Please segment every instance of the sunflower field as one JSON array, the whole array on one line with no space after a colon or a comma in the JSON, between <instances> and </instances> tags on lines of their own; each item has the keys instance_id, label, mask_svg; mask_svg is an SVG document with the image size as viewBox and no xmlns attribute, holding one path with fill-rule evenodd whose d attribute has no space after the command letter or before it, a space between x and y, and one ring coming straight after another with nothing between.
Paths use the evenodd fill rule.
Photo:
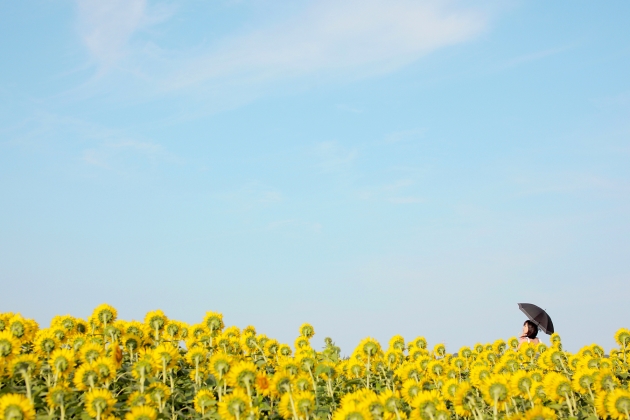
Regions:
<instances>
[{"instance_id":1,"label":"sunflower field","mask_svg":"<svg viewBox=\"0 0 630 420\"><path fill-rule=\"evenodd\" d=\"M184 419L390 420L499 419L609 418L630 420L630 402L628 357L630 332L622 328L614 336L619 346L606 355L603 348L594 344L574 354L564 351L558 334L551 335L551 346L519 344L517 338L461 348L453 355L441 343L429 348L423 336L407 341L400 336L393 336L386 349L372 338L363 339L349 358L342 358L338 347L328 337L322 350L313 349L310 342L315 332L311 325L303 323L293 347L257 332L254 327L225 327L221 313L208 312L201 323L192 325L170 319L160 310L148 313L143 322L118 320L116 308L105 304L96 308L87 321L67 315L54 317L49 328L39 328L36 322L13 313L0 314L0 420L63 419L131 420Z\"/></svg>"}]
</instances>

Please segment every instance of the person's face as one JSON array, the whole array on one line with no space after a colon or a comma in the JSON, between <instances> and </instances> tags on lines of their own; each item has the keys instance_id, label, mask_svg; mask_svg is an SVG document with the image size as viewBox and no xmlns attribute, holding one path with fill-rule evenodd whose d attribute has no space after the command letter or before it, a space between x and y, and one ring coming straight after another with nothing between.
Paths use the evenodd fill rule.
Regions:
<instances>
[{"instance_id":1,"label":"person's face","mask_svg":"<svg viewBox=\"0 0 630 420\"><path fill-rule=\"evenodd\" d=\"M522 335L524 335L524 336L528 334L528 328L527 324L524 324L522 330Z\"/></svg>"}]
</instances>

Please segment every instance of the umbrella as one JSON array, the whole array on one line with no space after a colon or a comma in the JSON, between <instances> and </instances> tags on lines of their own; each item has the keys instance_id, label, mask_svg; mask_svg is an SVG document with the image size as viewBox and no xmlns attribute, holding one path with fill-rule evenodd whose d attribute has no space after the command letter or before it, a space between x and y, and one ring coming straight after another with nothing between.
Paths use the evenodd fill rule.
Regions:
<instances>
[{"instance_id":1,"label":"umbrella","mask_svg":"<svg viewBox=\"0 0 630 420\"><path fill-rule=\"evenodd\" d=\"M544 310L537 306L529 303L519 303L518 305L520 310L527 315L528 318L537 325L544 332L548 335L554 333L554 327L551 319L548 314Z\"/></svg>"}]
</instances>

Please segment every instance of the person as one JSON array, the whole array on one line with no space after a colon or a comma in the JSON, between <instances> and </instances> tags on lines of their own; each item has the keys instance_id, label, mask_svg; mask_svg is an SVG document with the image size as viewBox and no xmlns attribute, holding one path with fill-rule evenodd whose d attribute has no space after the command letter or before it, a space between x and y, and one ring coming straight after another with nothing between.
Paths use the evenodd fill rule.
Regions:
<instances>
[{"instance_id":1,"label":"person","mask_svg":"<svg viewBox=\"0 0 630 420\"><path fill-rule=\"evenodd\" d=\"M536 344L540 343L540 341L537 337L538 331L538 326L533 322L529 320L526 320L523 325L522 333L519 338L519 349L521 344L525 342L529 343Z\"/></svg>"}]
</instances>

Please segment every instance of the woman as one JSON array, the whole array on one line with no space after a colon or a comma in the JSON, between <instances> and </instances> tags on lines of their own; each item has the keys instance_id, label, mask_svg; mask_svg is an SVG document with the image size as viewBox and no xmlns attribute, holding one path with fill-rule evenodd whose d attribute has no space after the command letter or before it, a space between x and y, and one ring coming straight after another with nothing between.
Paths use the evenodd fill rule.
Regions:
<instances>
[{"instance_id":1,"label":"woman","mask_svg":"<svg viewBox=\"0 0 630 420\"><path fill-rule=\"evenodd\" d=\"M521 344L525 342L529 343L536 344L540 343L540 341L537 337L538 331L538 326L533 322L529 320L526 320L523 325L522 333L519 339L519 349Z\"/></svg>"}]
</instances>

